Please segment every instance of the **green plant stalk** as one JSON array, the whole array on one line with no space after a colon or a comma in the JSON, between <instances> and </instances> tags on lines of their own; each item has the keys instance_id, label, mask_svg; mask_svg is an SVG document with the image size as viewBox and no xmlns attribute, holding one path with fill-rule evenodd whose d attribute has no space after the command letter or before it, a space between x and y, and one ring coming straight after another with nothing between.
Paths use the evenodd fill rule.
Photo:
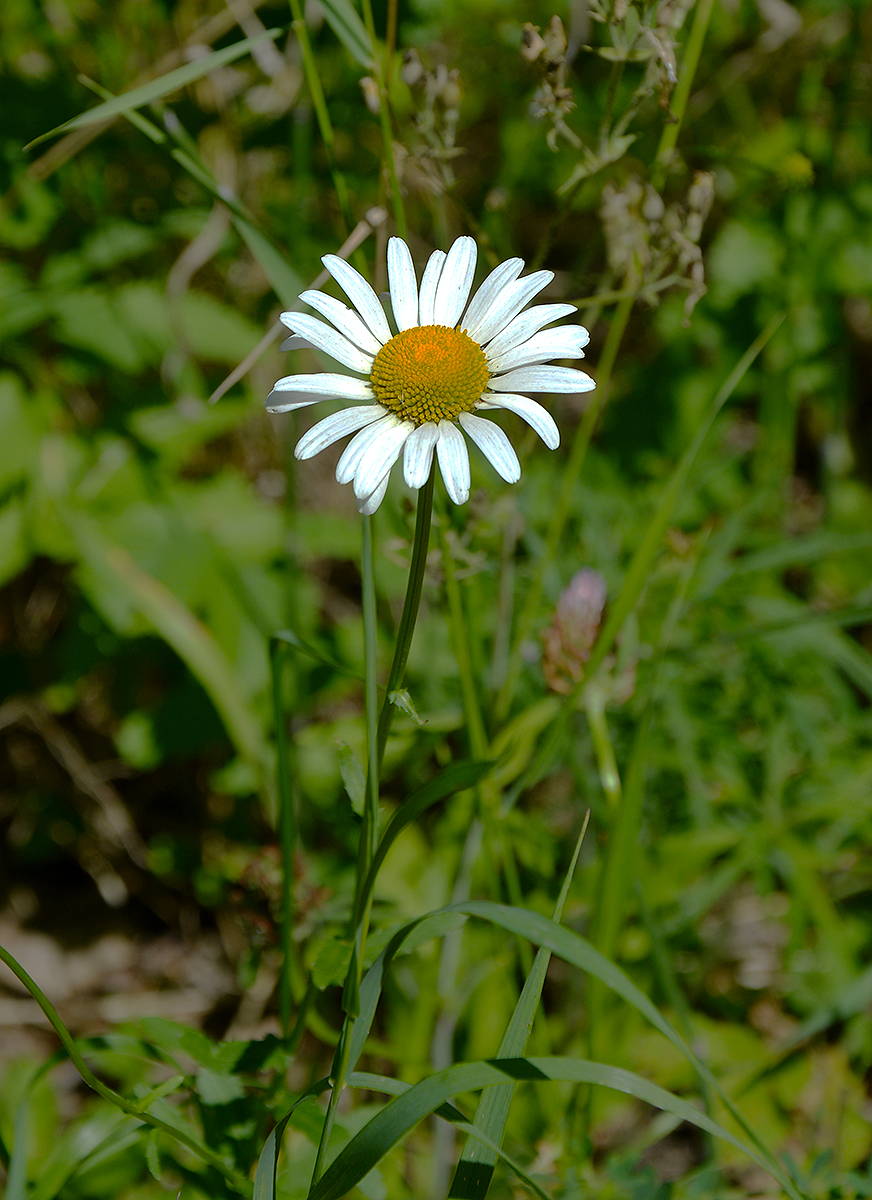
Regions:
<instances>
[{"instance_id":1,"label":"green plant stalk","mask_svg":"<svg viewBox=\"0 0 872 1200\"><path fill-rule=\"evenodd\" d=\"M396 645L388 679L377 731L377 761L380 769L395 708L392 695L401 687L419 609L428 552L435 480L435 474L432 469L427 483L419 490L409 575L403 610L398 628Z\"/></svg>"},{"instance_id":2,"label":"green plant stalk","mask_svg":"<svg viewBox=\"0 0 872 1200\"><path fill-rule=\"evenodd\" d=\"M447 535L448 527L448 513L443 509L437 527L443 566L445 591L448 607L450 633L457 664L463 708L470 753L473 758L480 762L489 757L489 742L479 701L472 655L468 634L468 625L465 618L461 593L451 549Z\"/></svg>"},{"instance_id":3,"label":"green plant stalk","mask_svg":"<svg viewBox=\"0 0 872 1200\"><path fill-rule=\"evenodd\" d=\"M348 191L344 177L336 165L335 148L335 137L310 40L303 10L300 0L289 0L292 16L292 26L300 47L305 78L327 156L339 208L347 234L354 226Z\"/></svg>"},{"instance_id":4,"label":"green plant stalk","mask_svg":"<svg viewBox=\"0 0 872 1200\"><path fill-rule=\"evenodd\" d=\"M587 678L593 678L614 643L615 638L641 595L675 505L690 470L718 414L754 361L784 320L784 313L779 313L771 320L734 367L718 391L709 410L670 479L657 511L631 561L619 596L600 632L586 667L586 675L568 696L565 705L567 711L576 703Z\"/></svg>"},{"instance_id":5,"label":"green plant stalk","mask_svg":"<svg viewBox=\"0 0 872 1200\"><path fill-rule=\"evenodd\" d=\"M674 120L664 126L651 177L652 184L659 192L663 186L681 128L708 27L714 0L698 0L691 29L682 60L678 83L671 100L670 109Z\"/></svg>"},{"instance_id":6,"label":"green plant stalk","mask_svg":"<svg viewBox=\"0 0 872 1200\"><path fill-rule=\"evenodd\" d=\"M347 1078L352 1032L360 1009L359 988L372 899L372 889L365 886L378 838L379 777L386 743L395 706L390 696L401 686L419 609L429 543L435 475L432 469L428 481L419 491L408 584L383 706L377 723L377 628L371 518L364 518L362 563L365 646L365 682L368 760L367 782L358 858L352 926L352 952L343 992L344 1020L331 1071L331 1093L313 1170L312 1187L323 1173L326 1152L335 1119L335 1111Z\"/></svg>"},{"instance_id":7,"label":"green plant stalk","mask_svg":"<svg viewBox=\"0 0 872 1200\"><path fill-rule=\"evenodd\" d=\"M507 716L522 667L522 647L530 637L540 605L546 577L555 559L565 527L573 490L580 474L593 433L606 401L609 385L617 356L638 291L638 286L629 286L615 311L597 369L597 387L577 429L563 476L562 485L549 527L538 570L533 578L519 619L517 632L505 679L495 702L495 714L501 722Z\"/></svg>"},{"instance_id":8,"label":"green plant stalk","mask_svg":"<svg viewBox=\"0 0 872 1200\"><path fill-rule=\"evenodd\" d=\"M55 1031L67 1054L85 1083L103 1098L127 1114L154 1128L162 1131L190 1150L200 1159L213 1167L244 1197L252 1197L252 1184L248 1179L234 1170L223 1158L172 1125L144 1110L137 1104L126 1099L105 1084L91 1071L77 1047L75 1041L54 1007L35 982L18 962L4 947L0 946L0 959L17 977L37 1003ZM151 1092L144 1100L149 1104L155 1097Z\"/></svg>"},{"instance_id":9,"label":"green plant stalk","mask_svg":"<svg viewBox=\"0 0 872 1200\"><path fill-rule=\"evenodd\" d=\"M490 756L490 744L484 723L476 680L476 673L468 635L469 623L464 612L463 599L447 534L448 524L447 512L443 510L438 526L452 643L458 668L462 702L471 756L478 761L486 761ZM495 900L499 899L499 871L495 859L499 856L502 860L504 878L509 901L519 907L523 901L512 848L504 826L499 817L500 791L486 779L476 786L477 807L485 829L490 893ZM522 939L518 939L519 958L525 975L529 974L532 964L532 956L529 945Z\"/></svg>"},{"instance_id":10,"label":"green plant stalk","mask_svg":"<svg viewBox=\"0 0 872 1200\"><path fill-rule=\"evenodd\" d=\"M269 656L276 751L277 791L282 874L280 939L279 1014L283 1035L286 1039L290 1033L293 992L292 983L294 962L292 937L294 917L293 892L294 866L297 832L294 808L291 755L284 718L282 688L282 667L284 659L284 643L272 637L269 646Z\"/></svg>"},{"instance_id":11,"label":"green plant stalk","mask_svg":"<svg viewBox=\"0 0 872 1200\"><path fill-rule=\"evenodd\" d=\"M372 889L367 889L366 884L378 842L380 778L381 761L378 752L378 685L376 592L372 533L373 517L365 516L363 520L362 571L362 595L365 659L365 711L367 742L367 768L365 793L359 844L351 928L353 948L344 990L343 1005L346 1014L353 1019L359 1011L359 988L372 901Z\"/></svg>"},{"instance_id":12,"label":"green plant stalk","mask_svg":"<svg viewBox=\"0 0 872 1200\"><path fill-rule=\"evenodd\" d=\"M708 434L721 409L758 356L784 320L784 312L773 318L740 359L718 391L707 414L669 479L656 511L649 522L644 536L631 559L619 596L598 636L586 667L586 673L562 701L560 710L551 724L529 766L508 792L507 803L512 804L550 759L580 701L581 693L589 680L594 677L643 591L676 503L687 477Z\"/></svg>"},{"instance_id":13,"label":"green plant stalk","mask_svg":"<svg viewBox=\"0 0 872 1200\"><path fill-rule=\"evenodd\" d=\"M388 43L383 57L379 55L371 0L363 0L362 7L363 18L373 49L373 60L379 100L379 120L382 137L384 161L390 181L391 202L397 234L405 239L407 235L407 225L404 205L394 159L390 109L389 86L393 48L392 41L396 34L396 0L391 0L391 7L388 14Z\"/></svg>"}]
</instances>

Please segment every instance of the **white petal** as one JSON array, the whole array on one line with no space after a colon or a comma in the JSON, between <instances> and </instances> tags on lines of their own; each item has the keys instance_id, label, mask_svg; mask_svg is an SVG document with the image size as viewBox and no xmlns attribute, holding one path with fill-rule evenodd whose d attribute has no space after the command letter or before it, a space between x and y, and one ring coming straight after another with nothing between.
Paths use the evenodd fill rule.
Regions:
<instances>
[{"instance_id":1,"label":"white petal","mask_svg":"<svg viewBox=\"0 0 872 1200\"><path fill-rule=\"evenodd\" d=\"M387 489L391 471L387 471L382 481L369 497L357 501L358 511L364 515L372 515L377 509L381 503L385 495Z\"/></svg>"},{"instance_id":2,"label":"white petal","mask_svg":"<svg viewBox=\"0 0 872 1200\"><path fill-rule=\"evenodd\" d=\"M465 236L456 239L446 257L436 290L432 323L452 327L456 325L466 305L475 270L477 255L477 246L471 237Z\"/></svg>"},{"instance_id":3,"label":"white petal","mask_svg":"<svg viewBox=\"0 0 872 1200\"><path fill-rule=\"evenodd\" d=\"M432 467L434 448L439 438L439 431L436 423L428 422L416 428L409 436L404 447L404 476L406 484L411 488L418 489L424 486L429 478Z\"/></svg>"},{"instance_id":4,"label":"white petal","mask_svg":"<svg viewBox=\"0 0 872 1200\"><path fill-rule=\"evenodd\" d=\"M267 398L265 403L266 411L272 413L284 413L297 410L312 405L320 401L321 397L277 401L272 398L278 394L273 390Z\"/></svg>"},{"instance_id":5,"label":"white petal","mask_svg":"<svg viewBox=\"0 0 872 1200\"><path fill-rule=\"evenodd\" d=\"M381 344L388 342L392 335L380 303L375 293L369 284L349 263L335 255L326 255L321 258L324 266L343 289L366 324Z\"/></svg>"},{"instance_id":6,"label":"white petal","mask_svg":"<svg viewBox=\"0 0 872 1200\"><path fill-rule=\"evenodd\" d=\"M520 389L527 391L553 393L581 393L595 389L595 381L585 373L573 368L540 365L523 367L513 370L502 376L491 378L488 387L495 392L513 392Z\"/></svg>"},{"instance_id":7,"label":"white petal","mask_svg":"<svg viewBox=\"0 0 872 1200\"><path fill-rule=\"evenodd\" d=\"M510 322L533 297L553 279L553 271L539 271L505 286L496 298L490 310L479 325L475 339L482 345L486 344Z\"/></svg>"},{"instance_id":8,"label":"white petal","mask_svg":"<svg viewBox=\"0 0 872 1200\"><path fill-rule=\"evenodd\" d=\"M464 412L459 415L459 423L464 431L486 456L503 479L510 483L515 483L520 479L521 471L519 460L504 431L494 423Z\"/></svg>"},{"instance_id":9,"label":"white petal","mask_svg":"<svg viewBox=\"0 0 872 1200\"><path fill-rule=\"evenodd\" d=\"M399 331L418 326L418 292L416 276L410 252L405 242L400 237L391 237L388 242L387 261L392 310Z\"/></svg>"},{"instance_id":10,"label":"white petal","mask_svg":"<svg viewBox=\"0 0 872 1200\"><path fill-rule=\"evenodd\" d=\"M540 332L521 344L494 355L489 348L486 354L491 372L503 372L523 366L545 362L550 359L559 358L577 358L584 357L582 347L588 343L589 337L587 330L579 326L564 326Z\"/></svg>"},{"instance_id":11,"label":"white petal","mask_svg":"<svg viewBox=\"0 0 872 1200\"><path fill-rule=\"evenodd\" d=\"M381 344L361 319L359 315L339 300L322 292L312 290L301 293L300 299L332 322L335 327L363 350L374 355L380 350Z\"/></svg>"},{"instance_id":12,"label":"white petal","mask_svg":"<svg viewBox=\"0 0 872 1200\"><path fill-rule=\"evenodd\" d=\"M454 503L461 504L468 500L470 491L470 468L467 448L463 436L453 423L444 419L439 422L439 440L436 447L439 465L448 494Z\"/></svg>"},{"instance_id":13,"label":"white petal","mask_svg":"<svg viewBox=\"0 0 872 1200\"><path fill-rule=\"evenodd\" d=\"M557 304L535 306L518 315L493 338L487 347L487 354L499 354L512 347L521 344L546 325L577 310L575 305Z\"/></svg>"},{"instance_id":14,"label":"white petal","mask_svg":"<svg viewBox=\"0 0 872 1200\"><path fill-rule=\"evenodd\" d=\"M524 266L524 260L514 257L498 265L487 277L475 293L461 322L461 326L473 339L478 340L477 333L479 325L485 320L498 295L506 285L516 280Z\"/></svg>"},{"instance_id":15,"label":"white petal","mask_svg":"<svg viewBox=\"0 0 872 1200\"><path fill-rule=\"evenodd\" d=\"M353 480L353 490L358 500L364 499L373 493L393 466L402 451L403 445L415 427L411 421L399 421L394 425L387 429L364 450Z\"/></svg>"},{"instance_id":16,"label":"white petal","mask_svg":"<svg viewBox=\"0 0 872 1200\"><path fill-rule=\"evenodd\" d=\"M388 412L380 405L363 405L353 408L343 409L324 418L306 432L295 447L294 454L298 460L308 459L319 453L345 435L356 431L384 417Z\"/></svg>"},{"instance_id":17,"label":"white petal","mask_svg":"<svg viewBox=\"0 0 872 1200\"><path fill-rule=\"evenodd\" d=\"M293 349L306 349L311 347L308 339L294 335L285 339L277 348L281 351L285 351Z\"/></svg>"},{"instance_id":18,"label":"white petal","mask_svg":"<svg viewBox=\"0 0 872 1200\"><path fill-rule=\"evenodd\" d=\"M295 392L355 400L374 399L374 393L368 381L356 379L348 375L337 373L312 373L287 376L277 381L273 386L273 392Z\"/></svg>"},{"instance_id":19,"label":"white petal","mask_svg":"<svg viewBox=\"0 0 872 1200\"><path fill-rule=\"evenodd\" d=\"M309 343L352 370L368 375L372 372L373 356L366 354L331 326L308 314L288 312L281 314L281 321L296 334L305 338Z\"/></svg>"},{"instance_id":20,"label":"white petal","mask_svg":"<svg viewBox=\"0 0 872 1200\"><path fill-rule=\"evenodd\" d=\"M504 395L487 395L477 407L481 409L503 408L513 412L520 416L535 430L550 449L556 449L560 443L560 436L558 428L550 413L540 404L529 397L521 395L506 394Z\"/></svg>"},{"instance_id":21,"label":"white petal","mask_svg":"<svg viewBox=\"0 0 872 1200\"><path fill-rule=\"evenodd\" d=\"M394 426L400 424L399 419L391 413L358 432L351 440L341 455L336 467L336 478L339 483L344 484L350 482L356 474L363 456L367 451L372 443L381 437Z\"/></svg>"},{"instance_id":22,"label":"white petal","mask_svg":"<svg viewBox=\"0 0 872 1200\"><path fill-rule=\"evenodd\" d=\"M421 280L419 298L419 322L421 326L434 324L434 307L436 292L446 258L445 252L437 250L431 254L426 266Z\"/></svg>"}]
</instances>

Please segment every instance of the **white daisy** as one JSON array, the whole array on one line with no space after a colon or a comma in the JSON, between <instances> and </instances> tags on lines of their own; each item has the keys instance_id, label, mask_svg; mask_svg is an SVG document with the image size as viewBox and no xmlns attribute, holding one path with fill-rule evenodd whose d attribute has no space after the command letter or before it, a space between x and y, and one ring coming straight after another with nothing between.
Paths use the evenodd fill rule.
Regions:
<instances>
[{"instance_id":1,"label":"white daisy","mask_svg":"<svg viewBox=\"0 0 872 1200\"><path fill-rule=\"evenodd\" d=\"M353 309L321 291L305 291L300 298L331 324L304 313L284 312L280 319L294 333L354 373L294 374L278 380L267 402L268 411L281 414L332 397L355 402L353 406L334 413L314 425L296 445L295 457L309 459L347 434L355 433L339 459L335 476L340 483L351 482L360 512L371 515L384 498L391 469L402 452L405 482L412 488L421 488L429 478L435 453L449 495L456 504L468 500L470 488L470 464L463 430L508 483L520 479L520 461L501 427L478 414L498 408L508 409L527 421L551 450L560 445L557 425L544 407L522 392L579 393L594 389L594 380L578 369L545 364L549 359L581 358L590 336L582 326L544 327L576 310L572 304L545 304L522 310L554 278L551 271L538 271L519 279L524 263L516 257L495 267L468 302L476 264L477 249L472 237L458 237L448 253L433 251L418 285L410 252L404 240L394 236L388 243L388 270L391 305L397 332L392 331L376 293L351 265L331 254L321 260L353 305Z\"/></svg>"}]
</instances>

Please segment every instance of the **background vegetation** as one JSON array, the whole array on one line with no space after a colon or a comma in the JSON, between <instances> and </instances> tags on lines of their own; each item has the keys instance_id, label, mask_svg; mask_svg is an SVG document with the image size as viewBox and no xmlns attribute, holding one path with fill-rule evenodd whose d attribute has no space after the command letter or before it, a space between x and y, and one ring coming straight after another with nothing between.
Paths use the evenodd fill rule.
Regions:
<instances>
[{"instance_id":1,"label":"background vegetation","mask_svg":"<svg viewBox=\"0 0 872 1200\"><path fill-rule=\"evenodd\" d=\"M14 1198L221 1196L243 1192L271 1126L305 1087L327 1074L338 1032L364 752L360 522L327 454L300 466L288 455L301 425L262 411L272 381L316 358L298 351L291 369L271 345L215 405L209 398L356 227L361 240L351 259L382 289L385 239L393 229L386 127L415 260L469 232L489 265L516 254L557 274L548 298L574 301L590 331L595 409L563 396L552 403L565 445L553 456L507 419L525 471L512 489L476 458L470 505L443 514L406 684L422 723L399 715L388 750L383 801L388 812L441 768L477 753L452 641L461 605L494 774L484 794L461 790L403 830L378 876L370 959L400 924L469 895L552 915L587 808L592 815L562 919L617 962L695 1047L764 1140L812 1196L870 1196L872 715L872 9L860 0L575 3L559 11L566 39L539 0L409 0L373 15L385 104L365 22L337 0L305 9L252 1L4 0L2 27L0 269L0 939L57 1007L99 1077L138 1102L163 1085L162 1114L213 1150L212 1163L85 1088L28 991L7 971L0 981L0 1157ZM503 1146L551 1196L705 1196L776 1188L741 1152L614 1091L523 1084L515 1096ZM528 942L475 921L396 960L364 1057L370 1069L412 1084L449 1063L494 1057L532 961ZM532 1035L532 1052L586 1055L633 1071L725 1118L683 1057L635 1011L554 958ZM562 702L547 635L561 592L582 567L601 574L616 618L583 701ZM454 1155L450 1125L424 1123L360 1185L367 1196L445 1195ZM376 517L379 628L387 663L405 583L414 510L399 480ZM129 115L71 129L25 152L25 144L103 100L272 28L279 32ZM299 838L291 898L282 893L270 648L290 742ZM299 1108L286 1141L281 1194L306 1196L320 1118L314 1105ZM384 1098L359 1089L338 1120L345 1138L369 1121ZM735 374L710 429L712 399L764 330L765 346ZM290 974L282 976L282 914L293 900ZM498 1167L490 1195L509 1196L518 1184Z\"/></svg>"}]
</instances>

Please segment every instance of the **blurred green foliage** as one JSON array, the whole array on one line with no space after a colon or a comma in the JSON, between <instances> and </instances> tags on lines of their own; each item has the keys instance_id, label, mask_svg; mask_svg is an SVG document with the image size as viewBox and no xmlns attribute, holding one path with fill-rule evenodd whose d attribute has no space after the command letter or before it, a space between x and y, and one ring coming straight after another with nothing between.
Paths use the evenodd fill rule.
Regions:
<instances>
[{"instance_id":1,"label":"blurred green foliage","mask_svg":"<svg viewBox=\"0 0 872 1200\"><path fill-rule=\"evenodd\" d=\"M489 734L500 751L498 786L528 785L497 817L471 887L550 916L585 807L593 821L564 917L614 956L699 1048L766 1143L789 1155L808 1194L868 1197L872 780L872 11L864 2L714 5L673 159L657 157L669 116L672 37L679 70L697 6L614 3L561 10L570 48L548 66L525 22L545 32L553 10L506 0L401 3L389 88L396 156L416 260L463 231L475 234L488 264L516 254L556 272L553 298L575 301L592 333L592 375L623 304L632 304L593 443L569 489L568 520L554 561L542 557L566 465L511 427L525 471L515 490L474 459L472 502L448 517ZM243 990L275 970L280 904L269 636L291 630L282 685L294 747L301 844L294 885L297 994L306 1031L294 1077L273 1034L222 1043L228 1020L204 1033L160 1017L136 1021L87 1045L89 1060L127 1096L167 1085L161 1111L249 1177L272 1122L307 1083L326 1073L336 1032L358 824L352 801L364 748L358 517L327 462L293 463L287 421L269 421L261 403L284 366L271 348L215 406L208 399L285 307L372 208L387 204L378 118L367 107L366 37L337 3L306 13L335 143L327 152L286 6L254 3L237 28L234 8L186 0L117 3L6 1L2 10L0 174L0 902L67 943L120 922L127 934L237 927L225 946ZM559 707L541 672L541 639L561 590L584 565L601 572L614 602L665 486L727 373L776 313L786 320L732 395L693 466L659 555L607 671L635 663L635 692L606 716L624 786L635 761L645 784L614 945L606 945L602 864L618 824L590 722L575 713L544 768L526 778ZM518 1091L504 1146L557 1196L697 1197L768 1188L732 1148L710 1150L678 1123L608 1092L586 1111L566 1085ZM20 1058L5 1067L0 1099L0 1155L19 1199L233 1193L221 1171L98 1099L58 1112L53 1064ZM456 936L461 969L430 942L396 962L369 1051L381 1069L413 1084L434 1067L496 1055L523 973L507 935L473 924ZM421 724L401 713L388 749L384 800L389 809L469 747L435 558L406 682ZM682 1094L697 1086L688 1064L631 1010L605 1007L592 1035L581 974L554 960L533 1034L533 1054L607 1047L608 1060ZM450 903L476 808L465 791L402 832L378 877L371 958L398 924ZM255 32L257 20L283 34L127 120L80 129L24 154L23 146L91 105L81 75L115 95ZM379 622L386 662L404 588L413 512L398 483L378 514ZM360 1186L371 1198L424 1194L444 1143L421 1126L412 1165L390 1158ZM281 1194L305 1195L321 1118L305 1103L292 1116ZM512 623L541 568L543 589L527 639L513 645ZM384 224L352 258L383 288ZM492 716L513 653L521 664L502 735ZM581 416L573 398L552 406L570 447ZM362 1127L374 1110L366 1103L340 1116L340 1141ZM25 1165L13 1163L17 1119L26 1133ZM511 1195L510 1177L497 1174L492 1195Z\"/></svg>"}]
</instances>

